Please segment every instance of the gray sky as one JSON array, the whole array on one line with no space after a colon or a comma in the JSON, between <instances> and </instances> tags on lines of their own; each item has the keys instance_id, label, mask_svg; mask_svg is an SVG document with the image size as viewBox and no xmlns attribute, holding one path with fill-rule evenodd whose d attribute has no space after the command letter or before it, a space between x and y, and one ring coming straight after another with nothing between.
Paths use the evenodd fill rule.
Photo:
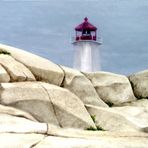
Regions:
<instances>
[{"instance_id":1,"label":"gray sky","mask_svg":"<svg viewBox=\"0 0 148 148\"><path fill-rule=\"evenodd\" d=\"M71 43L71 39L74 34L74 27L82 22L84 17L87 16L90 22L99 28L99 34L103 39L103 44L101 47L101 52L102 70L107 71L124 74L128 74L142 70L147 69L148 67L148 0L76 0L44 0L40 1L22 0L0 0L0 42L3 43L22 48L29 51L47 58L59 64L68 66L72 66L73 52L74 52Z\"/></svg>"}]
</instances>

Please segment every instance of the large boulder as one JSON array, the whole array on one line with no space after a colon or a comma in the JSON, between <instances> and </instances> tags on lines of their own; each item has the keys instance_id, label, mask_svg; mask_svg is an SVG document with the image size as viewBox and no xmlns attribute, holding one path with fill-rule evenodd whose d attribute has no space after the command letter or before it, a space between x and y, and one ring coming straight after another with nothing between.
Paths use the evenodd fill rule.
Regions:
<instances>
[{"instance_id":1,"label":"large boulder","mask_svg":"<svg viewBox=\"0 0 148 148\"><path fill-rule=\"evenodd\" d=\"M128 106L124 106L122 107L115 107L111 108L111 110L118 113L122 115L128 120L133 123L140 128L141 128L141 131L143 127L144 128L148 127L148 108L140 107Z\"/></svg>"},{"instance_id":2,"label":"large boulder","mask_svg":"<svg viewBox=\"0 0 148 148\"><path fill-rule=\"evenodd\" d=\"M141 99L142 98L148 98L148 70L147 70L133 74L129 76L129 79L132 85L134 93L136 97Z\"/></svg>"},{"instance_id":3,"label":"large boulder","mask_svg":"<svg viewBox=\"0 0 148 148\"><path fill-rule=\"evenodd\" d=\"M95 128L95 125L92 120L90 116L84 106L84 105L80 99L66 89L53 85L47 83L39 82L21 82L17 83L2 83L1 86L1 95L0 102L3 104L12 106L23 110L29 113L35 117L38 121L42 122L51 123L55 125L59 125L63 127L84 128L82 129L92 126Z\"/></svg>"},{"instance_id":4,"label":"large boulder","mask_svg":"<svg viewBox=\"0 0 148 148\"><path fill-rule=\"evenodd\" d=\"M32 121L22 117L17 116L13 116L6 114L1 114L0 112L0 133L12 132L15 133L37 133L46 134L47 132L47 124L45 123L41 123Z\"/></svg>"},{"instance_id":5,"label":"large boulder","mask_svg":"<svg viewBox=\"0 0 148 148\"><path fill-rule=\"evenodd\" d=\"M56 117L54 113L54 110L48 95L47 93L38 82L19 82L15 83L2 83L1 85L0 92L1 96L0 100L1 104L12 106L25 111L31 114L37 120L41 122L45 122L55 124L55 125L59 125Z\"/></svg>"},{"instance_id":6,"label":"large boulder","mask_svg":"<svg viewBox=\"0 0 148 148\"><path fill-rule=\"evenodd\" d=\"M128 119L124 113L124 115L118 112L120 111L116 110L115 110L111 108L105 108L99 107L88 105L86 107L88 111L94 119L97 127L99 128L97 129L101 129L109 131L139 131L140 129L139 127Z\"/></svg>"},{"instance_id":7,"label":"large boulder","mask_svg":"<svg viewBox=\"0 0 148 148\"><path fill-rule=\"evenodd\" d=\"M29 69L27 68L22 64L16 61L15 59L8 55L0 54L0 64L6 69L10 76L11 80L11 81L15 82L13 81L31 81L35 80L35 78Z\"/></svg>"},{"instance_id":8,"label":"large boulder","mask_svg":"<svg viewBox=\"0 0 148 148\"><path fill-rule=\"evenodd\" d=\"M32 115L28 113L21 110L17 109L13 107L5 106L0 104L0 114L7 114L12 116L21 117L34 121L38 121L32 116L30 116Z\"/></svg>"},{"instance_id":9,"label":"large boulder","mask_svg":"<svg viewBox=\"0 0 148 148\"><path fill-rule=\"evenodd\" d=\"M6 70L1 66L3 65L0 65L0 83L3 82L9 82L10 81L10 77Z\"/></svg>"},{"instance_id":10,"label":"large boulder","mask_svg":"<svg viewBox=\"0 0 148 148\"><path fill-rule=\"evenodd\" d=\"M88 104L97 106L108 107L107 104L104 103L99 97L96 92L96 91L91 83L83 74L76 70L62 66L63 69L65 73L65 78L63 82L63 87L69 90L79 97L83 102L84 104Z\"/></svg>"},{"instance_id":11,"label":"large boulder","mask_svg":"<svg viewBox=\"0 0 148 148\"><path fill-rule=\"evenodd\" d=\"M136 100L136 99L133 93L131 85L127 77L126 77L122 75L115 74L107 72L95 72L93 73L84 73L87 78L91 81L98 94L102 100L110 105L119 104Z\"/></svg>"},{"instance_id":12,"label":"large boulder","mask_svg":"<svg viewBox=\"0 0 148 148\"><path fill-rule=\"evenodd\" d=\"M22 50L12 47L1 44L0 45L0 51L5 51L10 52L11 56L15 58L15 59L21 63L22 63L27 67L28 67L31 72L33 73L37 80L45 81L50 83L53 84L58 85L60 86L63 80L64 76L63 70L57 65L46 59L42 58L38 56Z\"/></svg>"},{"instance_id":13,"label":"large boulder","mask_svg":"<svg viewBox=\"0 0 148 148\"><path fill-rule=\"evenodd\" d=\"M40 84L44 87L48 94L54 107L54 110L57 118L61 126L64 127L80 128L85 129L90 126L94 127L95 129L95 125L92 120L83 103L79 98L72 93L66 89L58 87L54 85L50 85L46 83L42 83Z\"/></svg>"}]
</instances>

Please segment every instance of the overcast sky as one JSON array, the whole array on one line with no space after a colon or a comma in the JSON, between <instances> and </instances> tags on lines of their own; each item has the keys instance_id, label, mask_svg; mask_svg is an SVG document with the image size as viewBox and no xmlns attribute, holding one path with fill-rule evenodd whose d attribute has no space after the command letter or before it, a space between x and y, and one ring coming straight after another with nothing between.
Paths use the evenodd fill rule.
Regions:
<instances>
[{"instance_id":1,"label":"overcast sky","mask_svg":"<svg viewBox=\"0 0 148 148\"><path fill-rule=\"evenodd\" d=\"M103 38L103 44L101 47L101 52L102 70L107 71L124 74L128 74L142 70L148 69L148 0L44 0L40 1L36 0L0 0L0 42L24 49L47 58L59 64L68 66L72 66L73 53L74 51L71 43L71 39L74 34L74 27L82 22L84 17L87 16L92 24L98 27L99 31L99 35Z\"/></svg>"}]
</instances>

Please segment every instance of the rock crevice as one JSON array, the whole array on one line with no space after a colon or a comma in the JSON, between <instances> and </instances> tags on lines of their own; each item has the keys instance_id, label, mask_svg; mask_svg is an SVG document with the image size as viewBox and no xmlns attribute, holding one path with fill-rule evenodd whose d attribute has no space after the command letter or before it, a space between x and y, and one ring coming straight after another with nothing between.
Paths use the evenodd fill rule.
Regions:
<instances>
[{"instance_id":1,"label":"rock crevice","mask_svg":"<svg viewBox=\"0 0 148 148\"><path fill-rule=\"evenodd\" d=\"M59 126L62 127L62 126L59 122L57 118L56 111L53 103L52 102L50 95L48 92L48 90L41 84L43 83L40 83L41 87L45 90L48 96L53 109L54 114ZM48 128L48 123L47 126Z\"/></svg>"}]
</instances>

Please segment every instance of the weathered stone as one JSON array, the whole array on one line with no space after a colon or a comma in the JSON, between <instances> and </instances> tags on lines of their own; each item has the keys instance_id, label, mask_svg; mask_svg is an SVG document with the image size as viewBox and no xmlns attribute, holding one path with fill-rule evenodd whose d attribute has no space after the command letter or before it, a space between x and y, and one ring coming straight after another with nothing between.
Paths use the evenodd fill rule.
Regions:
<instances>
[{"instance_id":1,"label":"weathered stone","mask_svg":"<svg viewBox=\"0 0 148 148\"><path fill-rule=\"evenodd\" d=\"M148 133L148 127L144 127L143 129L142 127L142 131L146 133Z\"/></svg>"},{"instance_id":2,"label":"weathered stone","mask_svg":"<svg viewBox=\"0 0 148 148\"><path fill-rule=\"evenodd\" d=\"M107 104L106 104L100 99L95 90L92 84L91 83L83 74L76 70L65 67L62 66L62 67L65 72L65 79L63 84L64 88L68 89L69 90L79 97L83 102L84 104L88 104L97 106L108 107Z\"/></svg>"},{"instance_id":3,"label":"weathered stone","mask_svg":"<svg viewBox=\"0 0 148 148\"><path fill-rule=\"evenodd\" d=\"M0 65L0 82L9 82L10 81L10 77L4 68Z\"/></svg>"},{"instance_id":4,"label":"weathered stone","mask_svg":"<svg viewBox=\"0 0 148 148\"><path fill-rule=\"evenodd\" d=\"M148 108L148 99L141 99L139 100L138 100L126 103L121 104L121 106L134 106L141 107Z\"/></svg>"},{"instance_id":5,"label":"weathered stone","mask_svg":"<svg viewBox=\"0 0 148 148\"><path fill-rule=\"evenodd\" d=\"M148 98L148 70L144 70L146 71L139 72L129 76L129 79L132 85L134 93L136 97L141 99L142 98Z\"/></svg>"},{"instance_id":6,"label":"weathered stone","mask_svg":"<svg viewBox=\"0 0 148 148\"><path fill-rule=\"evenodd\" d=\"M94 116L96 125L97 126L105 130L110 131L137 131L141 129L136 125L126 118L126 116L119 113L117 112L119 111L114 110L111 108L105 108L99 107L88 105L86 106L89 113L93 116Z\"/></svg>"},{"instance_id":7,"label":"weathered stone","mask_svg":"<svg viewBox=\"0 0 148 148\"><path fill-rule=\"evenodd\" d=\"M1 95L0 102L3 104L12 106L20 109L25 111L29 113L39 121L42 122L52 123L53 124L58 125L58 122L54 113L54 110L47 92L44 89L38 82L19 82L17 83L2 83L1 86Z\"/></svg>"},{"instance_id":8,"label":"weathered stone","mask_svg":"<svg viewBox=\"0 0 148 148\"><path fill-rule=\"evenodd\" d=\"M34 121L37 121L35 118L28 113L21 110L17 109L13 107L5 106L0 104L0 113L2 114L6 114L14 116L21 117Z\"/></svg>"},{"instance_id":9,"label":"weathered stone","mask_svg":"<svg viewBox=\"0 0 148 148\"><path fill-rule=\"evenodd\" d=\"M1 44L0 45L0 50L4 50L10 52L12 57L13 57L18 61L22 63L29 68L29 69L34 75L39 80L45 81L50 83L53 84L57 85L61 85L62 81L63 81L64 75L63 70L57 65L46 59L42 58L38 56L22 50L12 47Z\"/></svg>"},{"instance_id":10,"label":"weathered stone","mask_svg":"<svg viewBox=\"0 0 148 148\"><path fill-rule=\"evenodd\" d=\"M85 148L87 147L92 148L99 148L97 147L110 148L118 147L123 148L128 147L132 148L138 147L147 148L148 140L147 141L148 134L139 132L110 132L102 131L104 132L99 131L97 132L91 131L87 131L68 129L62 129L58 128L56 129L52 127L51 127L50 131L48 131L47 135L55 135L53 136L46 136L39 134L35 134L36 133L40 133L44 134L44 132L43 123L36 123L39 125L43 125L37 129L35 128L38 126L32 126L32 131L34 128L34 134L27 134L30 130L30 126L33 122L24 121L21 119L15 119L15 123L19 125L17 129L15 127L10 127L8 126L7 132L9 131L13 131L13 133L2 133L0 135L0 139L1 147L34 147L39 148L46 147L55 148L59 147L59 142L60 144L60 148L74 148L72 147ZM22 130L22 126L24 126L24 122L26 126L28 127ZM5 121L9 121L8 117L7 116ZM13 122L13 117L9 119ZM26 134L22 134L22 133L26 133Z\"/></svg>"},{"instance_id":11,"label":"weathered stone","mask_svg":"<svg viewBox=\"0 0 148 148\"><path fill-rule=\"evenodd\" d=\"M49 136L47 137L35 146L35 148L42 148L42 147L46 148L50 147L51 148L58 148L60 143L60 148L130 148L147 148L148 142L147 137L140 137L137 135L130 137L127 134L124 138L124 136L118 137L118 133L115 134L117 135L113 137L111 136L99 136L96 138L86 138L88 137L82 138L73 138L57 137Z\"/></svg>"},{"instance_id":12,"label":"weathered stone","mask_svg":"<svg viewBox=\"0 0 148 148\"><path fill-rule=\"evenodd\" d=\"M84 106L83 102L76 96L72 93L67 90L68 89L61 88L57 86L53 85L50 85L46 83L41 83L41 84L45 89L48 93L51 99L52 103L53 104L56 116L61 126L64 127L80 128L84 129L90 126L94 127L95 129L95 125L92 120L90 116Z\"/></svg>"},{"instance_id":13,"label":"weathered stone","mask_svg":"<svg viewBox=\"0 0 148 148\"><path fill-rule=\"evenodd\" d=\"M3 148L30 148L36 145L36 144L44 139L45 135L30 133L31 134L26 134L10 133L1 133L0 136L0 143L1 143L0 147Z\"/></svg>"},{"instance_id":14,"label":"weathered stone","mask_svg":"<svg viewBox=\"0 0 148 148\"><path fill-rule=\"evenodd\" d=\"M10 76L12 82L13 81L31 81L35 80L35 78L29 69L28 69L22 64L18 62L10 56L8 55L0 54L0 64L2 64L5 69L6 69Z\"/></svg>"},{"instance_id":15,"label":"weathered stone","mask_svg":"<svg viewBox=\"0 0 148 148\"><path fill-rule=\"evenodd\" d=\"M126 76L111 73L107 72L97 72L93 73L85 73L85 75L92 83L101 99L110 105L117 104L119 104L136 100L136 99L133 93L132 88L129 81Z\"/></svg>"},{"instance_id":16,"label":"weathered stone","mask_svg":"<svg viewBox=\"0 0 148 148\"><path fill-rule=\"evenodd\" d=\"M49 135L61 137L70 138L70 137L77 138L95 139L97 139L101 137L116 137L114 138L119 137L137 137L141 138L142 137L147 137L148 135L148 133L147 132L135 131L103 131L99 130L95 131L91 130L84 130L68 128L61 128L50 124L49 126L48 124L48 130L47 135Z\"/></svg>"},{"instance_id":17,"label":"weathered stone","mask_svg":"<svg viewBox=\"0 0 148 148\"><path fill-rule=\"evenodd\" d=\"M51 124L59 125L59 123L62 127L66 127L85 128L91 126L95 127L95 126L87 111L84 106L84 105L80 99L73 94L71 93L67 90L51 84L40 82L21 82L17 83L2 83L1 86L1 98L0 100L2 104L4 104L12 106L23 110L30 113L32 115L39 121L42 122L53 123ZM57 118L59 122L58 124Z\"/></svg>"},{"instance_id":18,"label":"weathered stone","mask_svg":"<svg viewBox=\"0 0 148 148\"><path fill-rule=\"evenodd\" d=\"M1 147L4 148L12 148L10 147L19 148L28 148L32 147L39 148L59 148L60 145L60 148L100 148L124 148L128 147L133 148L147 148L148 142L147 137L148 135L146 134L136 132L134 133L129 132L125 133L113 132L89 132L89 136L84 131L80 131L76 133L78 134L77 135L74 139L73 137L69 135L68 139L64 136L59 137L54 136L50 136L39 134L30 133L30 134L7 133L1 133L0 135L0 139ZM81 137L82 135L82 138L78 138ZM68 136L68 131L67 134Z\"/></svg>"},{"instance_id":19,"label":"weathered stone","mask_svg":"<svg viewBox=\"0 0 148 148\"><path fill-rule=\"evenodd\" d=\"M15 133L37 133L46 134L47 132L47 124L45 123L41 123L32 121L21 117L13 116L6 114L1 114L0 112L0 133L12 132Z\"/></svg>"},{"instance_id":20,"label":"weathered stone","mask_svg":"<svg viewBox=\"0 0 148 148\"><path fill-rule=\"evenodd\" d=\"M116 112L122 115L128 120L140 128L143 128L148 127L148 108L140 107L128 106L124 106L122 107L115 107L111 108L111 110Z\"/></svg>"}]
</instances>

